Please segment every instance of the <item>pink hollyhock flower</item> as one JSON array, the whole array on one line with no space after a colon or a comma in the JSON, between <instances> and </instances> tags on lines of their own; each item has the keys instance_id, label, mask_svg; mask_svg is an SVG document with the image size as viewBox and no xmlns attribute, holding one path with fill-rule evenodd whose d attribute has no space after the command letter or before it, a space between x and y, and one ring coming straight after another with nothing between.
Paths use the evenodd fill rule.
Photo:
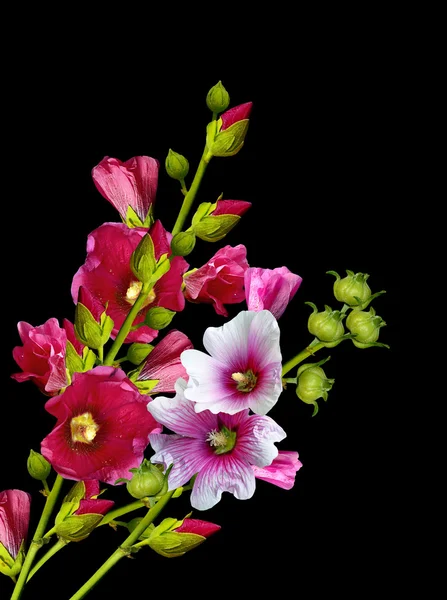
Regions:
<instances>
[{"instance_id":1,"label":"pink hollyhock flower","mask_svg":"<svg viewBox=\"0 0 447 600\"><path fill-rule=\"evenodd\" d=\"M115 158L105 157L92 171L92 175L95 186L105 199L109 201L118 211L124 221L126 221L128 206L132 208L143 224L153 203L154 205L158 183L159 161L147 156L138 156L123 162Z\"/></svg>"},{"instance_id":2,"label":"pink hollyhock flower","mask_svg":"<svg viewBox=\"0 0 447 600\"><path fill-rule=\"evenodd\" d=\"M187 377L186 371L181 362L180 355L184 350L193 348L193 344L186 335L177 330L171 330L154 348L147 357L146 361L137 378L138 381L157 380L156 386L150 390L151 394L162 392L174 392L176 379Z\"/></svg>"},{"instance_id":3,"label":"pink hollyhock flower","mask_svg":"<svg viewBox=\"0 0 447 600\"><path fill-rule=\"evenodd\" d=\"M78 355L82 356L83 354L84 344L81 343L76 336L73 323L67 319L63 319L63 328L65 331L67 336L67 340L72 344L76 351Z\"/></svg>"},{"instance_id":4,"label":"pink hollyhock flower","mask_svg":"<svg viewBox=\"0 0 447 600\"><path fill-rule=\"evenodd\" d=\"M150 443L155 452L150 462L163 464L165 468L173 465L168 477L169 489L175 489L187 483L197 473L190 499L191 506L199 510L206 510L218 503L223 492L228 491L239 499L247 499L253 496L255 489L255 476L251 465L263 467L271 464L279 452L274 444L287 437L282 428L269 417L249 414L249 410L243 410L234 415L204 411L198 415L194 409L194 404L185 397L186 381L180 378L176 384L176 395L173 399L160 396L148 403L147 408L154 418L176 434L175 435L159 434L150 434Z\"/></svg>"},{"instance_id":5,"label":"pink hollyhock flower","mask_svg":"<svg viewBox=\"0 0 447 600\"><path fill-rule=\"evenodd\" d=\"M18 346L13 349L13 357L16 362L23 372L12 374L12 378L19 382L30 380L34 382L42 392L48 395L55 395L68 384L65 361L67 337L66 331L60 327L57 319L51 317L42 325L35 327L24 321L18 322L18 330L23 346Z\"/></svg>"},{"instance_id":6,"label":"pink hollyhock flower","mask_svg":"<svg viewBox=\"0 0 447 600\"><path fill-rule=\"evenodd\" d=\"M216 216L226 214L241 216L246 213L251 206L250 202L235 200L218 200L216 208L211 212L209 216Z\"/></svg>"},{"instance_id":7,"label":"pink hollyhock flower","mask_svg":"<svg viewBox=\"0 0 447 600\"><path fill-rule=\"evenodd\" d=\"M286 267L281 267L276 269L248 268L245 273L244 279L246 300L248 309L254 311L259 311L265 309L269 310L278 319L284 312L288 304L292 299L297 291L302 281L301 277L293 273Z\"/></svg>"},{"instance_id":8,"label":"pink hollyhock flower","mask_svg":"<svg viewBox=\"0 0 447 600\"><path fill-rule=\"evenodd\" d=\"M29 525L30 515L31 495L25 492L17 489L11 489L0 492L0 565L4 558L8 559L12 558L11 565L7 559L6 565L11 568L19 553L22 544L26 539ZM3 557L1 547L2 545L10 556Z\"/></svg>"},{"instance_id":9,"label":"pink hollyhock flower","mask_svg":"<svg viewBox=\"0 0 447 600\"><path fill-rule=\"evenodd\" d=\"M120 223L105 223L88 235L86 262L79 269L73 279L71 290L73 301L77 302L79 289L82 285L96 301L107 307L107 313L115 323L110 337L115 338L131 307L135 303L142 286L141 282L137 281L130 267L130 257L147 231L143 228L130 228ZM171 262L170 269L162 278L157 281L150 293L145 305L138 314L133 324L142 323L150 307L160 306L177 312L183 310L185 303L182 291L183 275L190 265L181 257L177 256ZM170 254L170 243L172 236L163 227L160 221L156 221L149 231L154 244L156 261L165 253ZM150 342L158 335L158 331L143 326L128 334L125 342Z\"/></svg>"},{"instance_id":10,"label":"pink hollyhock flower","mask_svg":"<svg viewBox=\"0 0 447 600\"><path fill-rule=\"evenodd\" d=\"M206 538L213 534L221 529L221 526L213 523L201 520L195 519L185 518L181 526L174 529L175 533L190 533L202 536Z\"/></svg>"},{"instance_id":11,"label":"pink hollyhock flower","mask_svg":"<svg viewBox=\"0 0 447 600\"><path fill-rule=\"evenodd\" d=\"M74 515L93 514L99 514L104 515L114 506L115 502L110 500L103 499L99 499L98 496L100 493L99 480L88 480L83 482L85 489L84 498L80 500L79 508L73 513Z\"/></svg>"},{"instance_id":12,"label":"pink hollyhock flower","mask_svg":"<svg viewBox=\"0 0 447 600\"><path fill-rule=\"evenodd\" d=\"M221 131L229 128L230 126L239 121L248 119L250 115L252 109L253 103L249 102L237 106L230 109L220 115L222 122Z\"/></svg>"},{"instance_id":13,"label":"pink hollyhock flower","mask_svg":"<svg viewBox=\"0 0 447 600\"><path fill-rule=\"evenodd\" d=\"M222 248L202 267L190 273L184 277L185 288L184 293L187 300L196 303L212 303L218 315L229 316L223 304L231 304L243 301L245 297L244 290L244 275L249 266L246 257L246 247L240 244L234 247L228 245Z\"/></svg>"},{"instance_id":14,"label":"pink hollyhock flower","mask_svg":"<svg viewBox=\"0 0 447 600\"><path fill-rule=\"evenodd\" d=\"M278 455L270 465L262 468L255 466L252 467L256 478L266 481L284 489L288 490L292 488L295 482L296 472L302 467L302 463L298 459L298 453L293 451L279 451Z\"/></svg>"},{"instance_id":15,"label":"pink hollyhock flower","mask_svg":"<svg viewBox=\"0 0 447 600\"><path fill-rule=\"evenodd\" d=\"M148 433L161 431L160 427L146 410L147 397L140 394L135 386L121 369L99 366L84 373L74 373L71 385L60 395L49 400L45 405L46 410L58 419L54 430L41 442L41 453L51 464L55 471L67 479L76 480L88 480L95 479L112 484L119 478L127 477L129 469L139 467L148 441Z\"/></svg>"},{"instance_id":16,"label":"pink hollyhock flower","mask_svg":"<svg viewBox=\"0 0 447 600\"><path fill-rule=\"evenodd\" d=\"M180 357L189 377L188 386L185 392L186 397L195 403L195 411L200 412L207 409L216 414L221 412L232 414L249 408L255 413L264 415L273 407L282 391L281 362L282 358L279 343L280 332L277 321L268 310L257 312L243 311L221 327L207 327L203 339L203 344L209 354L196 350L185 350Z\"/></svg>"}]
</instances>

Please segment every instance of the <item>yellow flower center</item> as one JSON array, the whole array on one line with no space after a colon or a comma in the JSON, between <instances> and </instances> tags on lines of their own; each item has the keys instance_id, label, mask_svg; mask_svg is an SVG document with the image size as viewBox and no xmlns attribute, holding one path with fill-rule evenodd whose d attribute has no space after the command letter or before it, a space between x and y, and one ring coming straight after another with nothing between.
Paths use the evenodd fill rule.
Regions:
<instances>
[{"instance_id":1,"label":"yellow flower center","mask_svg":"<svg viewBox=\"0 0 447 600\"><path fill-rule=\"evenodd\" d=\"M237 390L244 392L251 392L255 388L257 381L257 376L253 372L253 371L249 369L244 373L236 372L231 375L232 379L237 382Z\"/></svg>"},{"instance_id":2,"label":"yellow flower center","mask_svg":"<svg viewBox=\"0 0 447 600\"><path fill-rule=\"evenodd\" d=\"M134 305L137 299L140 294L142 287L142 282L138 281L133 281L129 286L126 293L125 298L129 304ZM155 300L156 295L153 288L149 293L143 305L144 308Z\"/></svg>"},{"instance_id":3,"label":"yellow flower center","mask_svg":"<svg viewBox=\"0 0 447 600\"><path fill-rule=\"evenodd\" d=\"M75 442L79 442L91 444L95 437L100 426L95 422L91 413L86 412L71 419L70 425L72 441Z\"/></svg>"}]
</instances>

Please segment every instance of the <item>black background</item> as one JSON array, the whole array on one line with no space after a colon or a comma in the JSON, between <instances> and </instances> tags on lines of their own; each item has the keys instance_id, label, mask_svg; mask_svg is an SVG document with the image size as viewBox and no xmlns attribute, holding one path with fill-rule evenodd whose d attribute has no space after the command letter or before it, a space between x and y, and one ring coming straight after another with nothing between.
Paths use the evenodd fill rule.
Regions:
<instances>
[{"instance_id":1,"label":"black background","mask_svg":"<svg viewBox=\"0 0 447 600\"><path fill-rule=\"evenodd\" d=\"M43 503L38 484L26 474L26 458L52 428L54 419L43 410L45 399L30 382L18 384L9 375L18 370L12 358L12 348L20 343L16 322L23 320L38 326L51 317L74 319L74 307L70 294L71 278L85 259L86 235L104 222L120 219L111 205L95 190L90 171L105 155L125 160L137 155L150 155L161 162L155 213L167 229L172 228L182 199L177 183L166 175L163 166L169 147L187 156L193 174L203 149L205 128L210 116L204 100L209 88L221 79L231 96L231 106L252 100L253 109L245 145L237 157L212 159L196 201L215 201L222 191L225 199L249 200L253 206L224 241L213 245L199 242L187 262L200 267L221 245L245 243L249 265L267 268L285 266L304 278L300 289L280 320L282 357L287 360L312 341L306 325L310 309L304 301L336 307L329 270L367 272L372 291L387 291L372 304L387 323L379 339L392 347L361 350L348 341L319 355L332 357L325 366L326 376L335 378L334 388L316 416L289 388L269 414L288 432L280 448L298 451L303 465L290 492L258 480L254 498L240 502L227 493L213 510L192 515L221 524L222 530L196 550L172 562L148 551L134 560L124 560L103 580L91 598L102 598L122 584L143 592L147 584L141 575L155 560L159 574L185 566L192 570L203 564L255 566L265 576L263 564L274 565L278 574L286 563L302 573L314 568L345 581L346 585L361 572L368 578L389 568L399 535L393 516L396 512L394 493L399 465L391 443L394 432L393 411L402 401L398 384L400 291L397 271L405 254L401 234L401 132L404 110L397 56L368 51L350 52L328 53L287 73L247 69L242 77L210 67L203 76L159 75L127 79L121 70L111 68L107 80L95 75L98 64L88 72L75 66L62 72L53 65L27 64L21 86L9 90L8 180L11 186L3 209L8 211L7 234L4 239L3 383L1 456L3 464L0 489L21 488L33 494L32 518L35 527ZM55 591L55 598L67 600L123 539L123 534L102 527L88 541L71 545L52 560L56 569L69 570L63 594ZM200 348L204 329L225 322L210 306L188 304L184 313L176 316L175 324ZM49 573L43 568L34 578L23 598L39 598ZM188 510L187 499L172 500L164 515L183 518ZM122 488L105 493L105 497L125 499ZM0 591L9 589L9 580L1 578ZM244 306L228 307L232 317ZM22 103L25 92L32 91L30 102Z\"/></svg>"}]
</instances>

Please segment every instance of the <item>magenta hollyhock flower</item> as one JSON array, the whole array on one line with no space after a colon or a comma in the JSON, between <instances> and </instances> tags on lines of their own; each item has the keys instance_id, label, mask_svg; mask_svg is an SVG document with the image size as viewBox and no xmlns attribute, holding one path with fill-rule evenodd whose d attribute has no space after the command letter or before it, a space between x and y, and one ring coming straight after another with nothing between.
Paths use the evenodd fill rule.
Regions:
<instances>
[{"instance_id":1,"label":"magenta hollyhock flower","mask_svg":"<svg viewBox=\"0 0 447 600\"><path fill-rule=\"evenodd\" d=\"M106 312L114 322L111 338L115 338L129 311L139 295L142 285L135 277L130 267L130 257L147 231L145 228L129 228L123 223L105 223L88 235L86 262L78 270L73 279L71 290L73 301L78 302L78 293L81 286L98 302L107 307ZM142 323L150 307L160 306L178 312L184 309L185 301L182 291L183 275L190 265L181 257L177 256L170 262L170 270L158 280L151 291L145 304L136 317L134 324ZM170 243L172 236L163 227L160 221L156 221L149 231L154 244L156 261L165 253L170 254ZM143 326L128 334L125 342L150 342L158 335L158 331Z\"/></svg>"},{"instance_id":2,"label":"magenta hollyhock flower","mask_svg":"<svg viewBox=\"0 0 447 600\"><path fill-rule=\"evenodd\" d=\"M88 480L83 482L85 489L84 498L80 500L79 508L73 513L74 515L93 514L100 514L104 515L114 506L115 502L110 500L103 499L99 499L98 496L100 492L99 480Z\"/></svg>"},{"instance_id":3,"label":"magenta hollyhock flower","mask_svg":"<svg viewBox=\"0 0 447 600\"><path fill-rule=\"evenodd\" d=\"M0 492L0 542L14 561L17 558L22 544L26 539L29 525L31 498L30 494L18 489L11 489ZM0 563L2 559L2 553L0 548ZM12 564L6 565L12 568Z\"/></svg>"},{"instance_id":4,"label":"magenta hollyhock flower","mask_svg":"<svg viewBox=\"0 0 447 600\"><path fill-rule=\"evenodd\" d=\"M282 451L280 450L277 456L270 465L262 468L255 466L252 467L256 478L266 481L284 489L289 490L294 486L296 473L302 466L302 462L298 460L298 453L294 451Z\"/></svg>"},{"instance_id":5,"label":"magenta hollyhock flower","mask_svg":"<svg viewBox=\"0 0 447 600\"><path fill-rule=\"evenodd\" d=\"M177 330L171 330L162 340L158 342L148 356L137 378L137 381L158 380L158 382L150 392L152 394L162 392L174 392L176 379L187 377L186 371L180 360L180 355L184 350L193 348L193 344L186 335Z\"/></svg>"},{"instance_id":6,"label":"magenta hollyhock flower","mask_svg":"<svg viewBox=\"0 0 447 600\"><path fill-rule=\"evenodd\" d=\"M229 128L230 126L239 121L248 119L250 115L252 109L253 103L249 102L237 106L230 109L220 115L222 122L221 131Z\"/></svg>"},{"instance_id":7,"label":"magenta hollyhock flower","mask_svg":"<svg viewBox=\"0 0 447 600\"><path fill-rule=\"evenodd\" d=\"M282 391L281 363L282 359L279 342L280 333L278 324L271 312L266 310L258 312L243 311L227 323L220 327L207 327L203 339L203 345L209 354L194 349L184 351L180 357L189 377L188 386L185 392L186 398L195 402L195 411L200 412L207 409L215 414L223 412L233 414L248 408L258 414L264 415L273 407Z\"/></svg>"},{"instance_id":8,"label":"magenta hollyhock flower","mask_svg":"<svg viewBox=\"0 0 447 600\"><path fill-rule=\"evenodd\" d=\"M92 175L95 186L105 199L109 201L118 211L125 222L129 205L138 216L143 224L151 206L154 205L158 183L159 161L147 156L140 156L134 157L125 162L106 156L92 171Z\"/></svg>"},{"instance_id":9,"label":"magenta hollyhock flower","mask_svg":"<svg viewBox=\"0 0 447 600\"><path fill-rule=\"evenodd\" d=\"M71 384L62 394L49 400L45 405L46 410L58 419L53 431L41 442L41 453L50 463L55 471L67 479L76 480L88 480L95 479L112 484L119 478L126 478L130 468L137 468L140 464L147 446L149 433L161 431L160 427L146 410L147 396L141 395L136 387L121 369L99 366L84 373L75 373Z\"/></svg>"},{"instance_id":10,"label":"magenta hollyhock flower","mask_svg":"<svg viewBox=\"0 0 447 600\"><path fill-rule=\"evenodd\" d=\"M203 266L184 277L185 288L184 293L187 300L196 303L212 303L217 314L228 317L228 313L224 305L242 302L245 297L244 288L244 275L249 266L246 257L246 247L241 244L234 247L228 245L222 248Z\"/></svg>"},{"instance_id":11,"label":"magenta hollyhock flower","mask_svg":"<svg viewBox=\"0 0 447 600\"><path fill-rule=\"evenodd\" d=\"M65 361L67 337L66 331L60 327L57 318L50 318L42 325L35 327L24 321L18 322L18 330L23 346L16 346L13 350L13 357L16 362L23 372L11 375L12 378L19 382L30 380L34 382L42 392L48 395L55 395L68 384Z\"/></svg>"},{"instance_id":12,"label":"magenta hollyhock flower","mask_svg":"<svg viewBox=\"0 0 447 600\"><path fill-rule=\"evenodd\" d=\"M185 518L181 526L172 530L178 533L190 533L198 535L207 538L221 529L221 526L214 523L196 519Z\"/></svg>"},{"instance_id":13,"label":"magenta hollyhock flower","mask_svg":"<svg viewBox=\"0 0 447 600\"><path fill-rule=\"evenodd\" d=\"M186 381L180 378L176 384L176 397L170 398L160 396L148 403L147 408L154 418L174 433L170 435L154 433L150 435L150 443L155 452L150 462L163 464L165 468L173 465L168 477L169 489L175 489L189 482L192 477L197 474L190 498L191 506L199 510L207 510L220 501L222 493L226 491L231 493L238 499L247 499L253 496L255 489L255 476L251 465L263 467L271 464L279 452L274 444L286 437L285 431L269 417L249 414L249 410L243 410L234 415L222 413L214 414L207 410L197 414L193 403L185 397Z\"/></svg>"},{"instance_id":14,"label":"magenta hollyhock flower","mask_svg":"<svg viewBox=\"0 0 447 600\"><path fill-rule=\"evenodd\" d=\"M250 267L245 272L244 279L246 300L248 309L254 311L259 311L265 309L269 310L278 319L284 312L288 304L292 299L296 293L302 281L301 277L291 272L287 267L282 267L273 269L254 268Z\"/></svg>"},{"instance_id":15,"label":"magenta hollyhock flower","mask_svg":"<svg viewBox=\"0 0 447 600\"><path fill-rule=\"evenodd\" d=\"M63 319L63 328L65 331L67 336L67 340L72 344L76 351L78 355L82 356L83 354L84 344L81 343L76 336L73 323L67 319Z\"/></svg>"},{"instance_id":16,"label":"magenta hollyhock flower","mask_svg":"<svg viewBox=\"0 0 447 600\"><path fill-rule=\"evenodd\" d=\"M210 213L210 216L216 216L226 214L241 216L246 213L252 204L250 202L235 200L218 200L216 208Z\"/></svg>"}]
</instances>

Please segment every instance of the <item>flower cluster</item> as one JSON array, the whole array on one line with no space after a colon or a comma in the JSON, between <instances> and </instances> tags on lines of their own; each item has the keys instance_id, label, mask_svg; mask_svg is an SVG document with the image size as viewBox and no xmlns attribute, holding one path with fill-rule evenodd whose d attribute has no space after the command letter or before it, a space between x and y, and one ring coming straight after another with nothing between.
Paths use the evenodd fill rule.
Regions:
<instances>
[{"instance_id":1,"label":"flower cluster","mask_svg":"<svg viewBox=\"0 0 447 600\"><path fill-rule=\"evenodd\" d=\"M179 183L184 202L171 229L156 218L156 198L160 168L158 159L140 155L124 161L106 156L91 172L96 189L117 211L120 222L104 222L88 235L85 261L73 275L71 291L74 307L74 321L51 318L37 327L23 321L17 325L21 343L12 352L20 371L11 375L17 382L32 381L46 398L44 409L56 420L52 430L43 435L39 452L32 450L28 462L28 473L43 484L46 502L36 534L27 550L31 495L13 488L0 493L0 571L17 581L13 599L17 600L31 575L68 543L83 541L102 525L125 528L127 536L100 575L124 555L148 547L165 557L180 557L221 529L219 525L187 516L154 522L171 499L189 493L191 509L204 512L219 503L225 491L241 501L253 497L258 479L290 491L301 466L297 449L283 445L287 432L268 415L286 389L295 384L297 397L317 410L319 397L325 400L334 382L321 367L327 360L303 362L318 351L350 339L359 348L381 345L377 336L385 324L372 308L365 310L376 296L366 282L368 275L349 271L343 279L335 272L334 294L340 310L314 308L307 325L314 339L289 361L283 363L279 320L300 288L302 278L283 265L270 269L249 264L245 245L223 245L202 265L195 266L191 259L196 243L221 242L251 208L251 202L222 198L197 205L189 227L185 225L207 166L213 158L237 155L244 145L253 105L249 102L229 109L229 94L220 82L209 91L206 102L213 115L206 131L205 150L191 185L186 184L190 161L170 149L165 164L167 174ZM195 348L187 335L172 325L176 314L188 310L188 303L211 305L224 324L204 330L203 351ZM132 501L118 508L113 500L98 497L125 483ZM55 544L33 569L35 554L54 536ZM71 484L51 525L52 511L63 485ZM228 321L228 306L241 304L238 314ZM122 516L138 510L144 515L123 523ZM56 476L51 488L47 481L53 471ZM82 590L97 583L95 575ZM285 377L294 368L296 377Z\"/></svg>"}]
</instances>

